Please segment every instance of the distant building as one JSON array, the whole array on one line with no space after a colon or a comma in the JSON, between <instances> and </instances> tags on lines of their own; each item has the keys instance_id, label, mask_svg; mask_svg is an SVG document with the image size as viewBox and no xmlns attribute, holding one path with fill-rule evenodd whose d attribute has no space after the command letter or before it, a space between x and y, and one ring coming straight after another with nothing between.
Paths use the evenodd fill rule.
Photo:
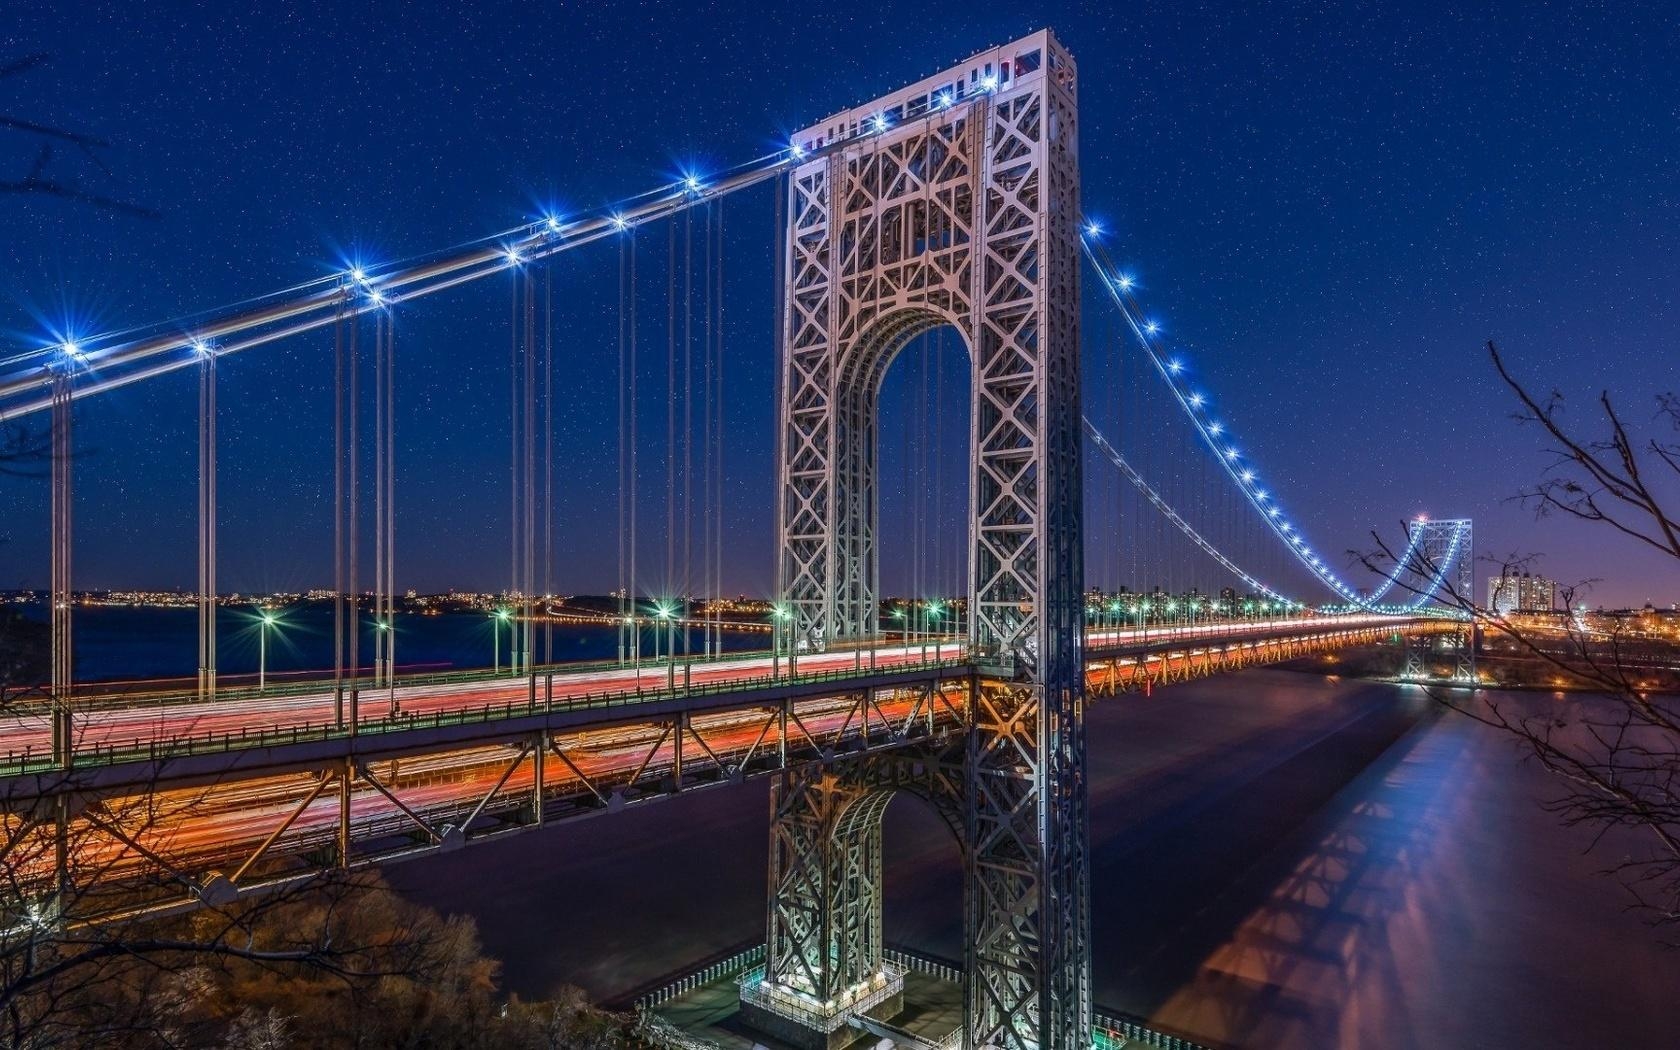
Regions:
<instances>
[{"instance_id":1,"label":"distant building","mask_svg":"<svg viewBox=\"0 0 1680 1050\"><path fill-rule=\"evenodd\" d=\"M1496 614L1503 615L1515 612L1549 612L1554 610L1556 602L1557 584L1549 578L1526 573L1488 577L1486 609Z\"/></svg>"}]
</instances>

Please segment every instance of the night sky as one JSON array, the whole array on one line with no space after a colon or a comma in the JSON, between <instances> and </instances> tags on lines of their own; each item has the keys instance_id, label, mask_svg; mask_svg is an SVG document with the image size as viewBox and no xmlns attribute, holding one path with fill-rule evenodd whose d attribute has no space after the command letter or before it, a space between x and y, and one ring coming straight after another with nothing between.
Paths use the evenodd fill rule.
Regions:
<instances>
[{"instance_id":1,"label":"night sky","mask_svg":"<svg viewBox=\"0 0 1680 1050\"><path fill-rule=\"evenodd\" d=\"M456 244L557 208L569 213L769 152L794 129L1048 24L1079 61L1084 203L1243 441L1246 452L1322 552L1340 552L1416 513L1474 517L1483 553L1544 552L1540 567L1564 581L1602 577L1592 599L1611 604L1680 599L1673 566L1599 530L1541 521L1505 500L1544 467L1535 433L1517 428L1481 346L1491 336L1539 389L1561 388L1586 426L1592 397L1609 387L1636 426L1651 427L1655 392L1680 388L1680 43L1674 11L1662 5L1503 5L1475 14L1432 5L1093 3L1026 6L738 3L722 4L275 5L256 15L209 4L8 4L0 14L0 64L42 50L51 62L0 82L0 113L108 138L102 169L70 148L51 159L54 176L157 212L149 219L39 195L0 195L0 357L38 347L66 328L79 336L172 318L318 277L356 257L371 264ZM417 304L400 319L398 589L494 589L507 584L507 283L495 280ZM330 338L322 334L223 362L223 589L297 589L330 584ZM89 401L78 412L77 586L193 586L196 386L187 373ZM562 591L600 591L616 583L616 252L609 246L567 256L555 270L561 484L555 507ZM771 195L757 191L726 203L726 589L767 594L772 585ZM47 484L0 477L0 587L46 585ZM643 521L663 523L663 417L644 436ZM0 129L0 180L22 177L40 140ZM663 335L645 350L645 390L663 383ZM891 408L883 442L897 448L914 412ZM643 301L653 311L662 264L652 247ZM960 479L959 421L942 448ZM642 548L657 563L665 541L649 526ZM942 375L960 402L962 363Z\"/></svg>"}]
</instances>

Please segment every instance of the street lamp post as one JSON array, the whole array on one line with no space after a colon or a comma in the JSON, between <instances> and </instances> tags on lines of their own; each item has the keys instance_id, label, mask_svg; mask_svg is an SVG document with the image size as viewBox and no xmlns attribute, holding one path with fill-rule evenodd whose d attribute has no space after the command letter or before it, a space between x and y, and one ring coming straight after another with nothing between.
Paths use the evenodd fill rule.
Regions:
<instances>
[{"instance_id":1,"label":"street lamp post","mask_svg":"<svg viewBox=\"0 0 1680 1050\"><path fill-rule=\"evenodd\" d=\"M493 674L499 673L500 668L499 649L500 629L502 624L508 621L510 615L507 609L499 608L492 614L493 640ZM510 659L512 654L512 632L510 624Z\"/></svg>"},{"instance_id":2,"label":"street lamp post","mask_svg":"<svg viewBox=\"0 0 1680 1050\"><path fill-rule=\"evenodd\" d=\"M389 714L394 719L398 713L398 706L395 694L394 673L392 625L390 622L376 619L373 623L382 636L381 650L386 654L383 659L385 683L388 690Z\"/></svg>"},{"instance_id":3,"label":"street lamp post","mask_svg":"<svg viewBox=\"0 0 1680 1050\"><path fill-rule=\"evenodd\" d=\"M259 631L259 693L266 689L266 659L268 635L269 629L275 625L277 621L276 617L270 612L265 611L260 614Z\"/></svg>"},{"instance_id":4,"label":"street lamp post","mask_svg":"<svg viewBox=\"0 0 1680 1050\"><path fill-rule=\"evenodd\" d=\"M657 616L666 623L667 649L668 654L667 667L667 691L674 691L675 651L675 643L673 613L673 608L662 601L657 607ZM658 645L656 636L656 651Z\"/></svg>"},{"instance_id":5,"label":"street lamp post","mask_svg":"<svg viewBox=\"0 0 1680 1050\"><path fill-rule=\"evenodd\" d=\"M777 604L772 608L772 627L773 631L772 646L772 676L773 680L779 676L781 657L781 651L785 634L785 622L790 614L784 606Z\"/></svg>"}]
</instances>

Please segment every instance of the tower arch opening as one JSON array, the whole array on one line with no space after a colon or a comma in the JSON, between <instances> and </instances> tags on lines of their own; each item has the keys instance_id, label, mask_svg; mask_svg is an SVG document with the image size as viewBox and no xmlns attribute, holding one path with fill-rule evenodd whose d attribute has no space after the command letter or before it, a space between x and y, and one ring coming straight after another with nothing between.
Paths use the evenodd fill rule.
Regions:
<instances>
[{"instance_id":1,"label":"tower arch opening","mask_svg":"<svg viewBox=\"0 0 1680 1050\"><path fill-rule=\"evenodd\" d=\"M893 326L890 338L867 356L860 354L841 381L851 384L861 402L849 416L864 430L855 446L859 461L851 467L858 499L842 513L843 535L857 553L855 573L842 600L856 603L856 618L865 638L889 646L925 646L935 638L960 637L970 586L970 421L973 399L971 358L960 330L937 315L922 315Z\"/></svg>"}]
</instances>

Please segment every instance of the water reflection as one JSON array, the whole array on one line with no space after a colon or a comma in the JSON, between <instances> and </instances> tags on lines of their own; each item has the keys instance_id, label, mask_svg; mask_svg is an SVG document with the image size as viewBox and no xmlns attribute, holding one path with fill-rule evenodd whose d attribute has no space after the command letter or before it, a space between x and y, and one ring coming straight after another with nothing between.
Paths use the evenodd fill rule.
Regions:
<instances>
[{"instance_id":1,"label":"water reflection","mask_svg":"<svg viewBox=\"0 0 1680 1050\"><path fill-rule=\"evenodd\" d=\"M1097 1001L1209 1042L1256 1048L1668 1047L1680 1025L1679 960L1623 909L1619 888L1594 876L1603 860L1585 857L1535 801L1549 788L1543 772L1520 764L1509 743L1465 719L1443 714L1415 689L1257 671L1094 705L1090 714L1094 969ZM678 965L763 936L767 802L762 784L751 783L392 870L417 897L479 916L489 950L505 959L511 987L533 995L570 981L603 996L619 994ZM893 806L888 810L885 937L947 958L959 954L961 873L947 830L917 806Z\"/></svg>"}]
</instances>

